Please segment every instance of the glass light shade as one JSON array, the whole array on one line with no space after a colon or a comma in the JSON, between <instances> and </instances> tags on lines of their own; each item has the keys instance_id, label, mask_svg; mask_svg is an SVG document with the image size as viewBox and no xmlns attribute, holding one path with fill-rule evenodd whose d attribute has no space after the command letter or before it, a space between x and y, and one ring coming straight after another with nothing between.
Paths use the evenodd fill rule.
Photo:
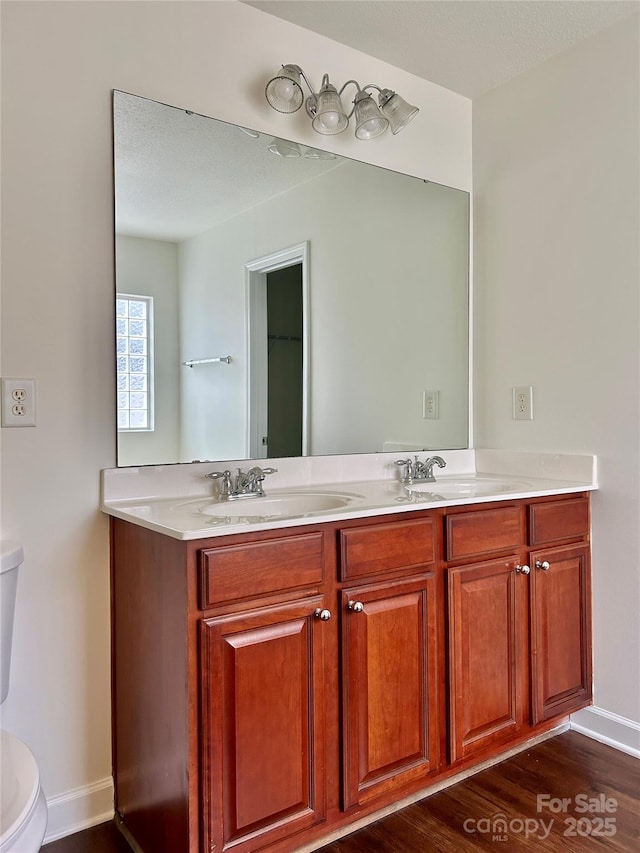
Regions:
<instances>
[{"instance_id":1,"label":"glass light shade","mask_svg":"<svg viewBox=\"0 0 640 853\"><path fill-rule=\"evenodd\" d=\"M286 140L278 139L274 139L272 143L268 146L268 150L275 155L285 158L297 158L301 157L301 151L300 147L297 143Z\"/></svg>"},{"instance_id":2,"label":"glass light shade","mask_svg":"<svg viewBox=\"0 0 640 853\"><path fill-rule=\"evenodd\" d=\"M301 107L304 99L300 80L301 76L300 68L295 65L285 65L277 75L269 81L264 92L271 107L282 113L293 113Z\"/></svg>"},{"instance_id":3,"label":"glass light shade","mask_svg":"<svg viewBox=\"0 0 640 853\"><path fill-rule=\"evenodd\" d=\"M313 129L317 132L326 135L333 135L344 131L348 125L348 119L337 91L331 83L325 83L316 99L315 114L312 123Z\"/></svg>"},{"instance_id":4,"label":"glass light shade","mask_svg":"<svg viewBox=\"0 0 640 853\"><path fill-rule=\"evenodd\" d=\"M363 92L359 92L355 99L355 105L354 112L356 125L355 130L355 134L356 138L364 140L376 138L385 132L389 125L389 121L380 111L370 95Z\"/></svg>"},{"instance_id":5,"label":"glass light shade","mask_svg":"<svg viewBox=\"0 0 640 853\"><path fill-rule=\"evenodd\" d=\"M379 102L383 114L389 121L392 133L395 135L407 125L419 112L418 108L408 103L401 97L394 92L388 89L384 89L379 96Z\"/></svg>"}]
</instances>

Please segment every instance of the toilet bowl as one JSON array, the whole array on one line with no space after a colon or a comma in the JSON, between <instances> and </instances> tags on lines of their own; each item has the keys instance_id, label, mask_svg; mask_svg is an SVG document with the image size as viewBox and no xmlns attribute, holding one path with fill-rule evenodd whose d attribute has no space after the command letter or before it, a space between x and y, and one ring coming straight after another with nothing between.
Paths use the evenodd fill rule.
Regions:
<instances>
[{"instance_id":1,"label":"toilet bowl","mask_svg":"<svg viewBox=\"0 0 640 853\"><path fill-rule=\"evenodd\" d=\"M1 731L0 751L2 798L0 819L1 819L0 853L35 853L40 850L47 826L47 806L40 782L40 774L34 756L23 742L6 731Z\"/></svg>"},{"instance_id":2,"label":"toilet bowl","mask_svg":"<svg viewBox=\"0 0 640 853\"><path fill-rule=\"evenodd\" d=\"M2 730L0 734L0 782L2 795L0 805L0 853L37 853L41 847L47 827L47 804L42 790L37 762L28 747L14 735ZM19 543L7 540L0 540L1 626L1 689L0 700L4 701L8 692L14 614L18 569L23 561L23 550Z\"/></svg>"}]
</instances>

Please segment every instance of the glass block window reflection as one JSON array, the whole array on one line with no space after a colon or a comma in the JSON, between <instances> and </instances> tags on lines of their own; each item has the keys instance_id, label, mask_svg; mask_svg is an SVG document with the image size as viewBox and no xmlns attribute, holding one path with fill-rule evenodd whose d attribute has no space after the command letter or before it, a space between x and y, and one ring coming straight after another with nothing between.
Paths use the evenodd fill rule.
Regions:
<instances>
[{"instance_id":1,"label":"glass block window reflection","mask_svg":"<svg viewBox=\"0 0 640 853\"><path fill-rule=\"evenodd\" d=\"M117 369L117 421L119 430L153 430L152 393L153 360L152 343L152 318L153 301L151 297L117 294L116 303L116 347Z\"/></svg>"}]
</instances>

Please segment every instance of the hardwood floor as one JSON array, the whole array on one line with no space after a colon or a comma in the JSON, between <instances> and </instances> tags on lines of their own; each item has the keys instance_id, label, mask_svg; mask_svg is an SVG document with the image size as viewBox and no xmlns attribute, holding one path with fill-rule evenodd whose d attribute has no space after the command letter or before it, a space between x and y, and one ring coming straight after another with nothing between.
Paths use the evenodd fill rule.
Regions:
<instances>
[{"instance_id":1,"label":"hardwood floor","mask_svg":"<svg viewBox=\"0 0 640 853\"><path fill-rule=\"evenodd\" d=\"M66 837L43 846L42 851L48 853L131 853L131 848L113 822L108 822Z\"/></svg>"},{"instance_id":2,"label":"hardwood floor","mask_svg":"<svg viewBox=\"0 0 640 853\"><path fill-rule=\"evenodd\" d=\"M614 851L618 853L637 853L640 849L640 761L574 732L566 732L459 783L322 848L318 853L464 853L481 850L501 850L515 853L532 849L562 853L590 851ZM48 844L42 849L47 853L131 853L128 845L111 822Z\"/></svg>"},{"instance_id":3,"label":"hardwood floor","mask_svg":"<svg viewBox=\"0 0 640 853\"><path fill-rule=\"evenodd\" d=\"M520 754L459 784L438 793L322 849L322 853L370 853L377 850L386 853L462 853L487 849L515 851L534 849L548 851L640 851L640 761L573 732L568 732ZM553 812L543 805L538 812L538 796L546 794L556 799L543 801L557 808L564 797L566 811ZM602 799L590 804L598 811L580 813L585 797L589 802L604 795L611 813L604 812ZM497 814L506 818L506 833L498 822ZM597 831L611 834L598 836Z\"/></svg>"}]
</instances>

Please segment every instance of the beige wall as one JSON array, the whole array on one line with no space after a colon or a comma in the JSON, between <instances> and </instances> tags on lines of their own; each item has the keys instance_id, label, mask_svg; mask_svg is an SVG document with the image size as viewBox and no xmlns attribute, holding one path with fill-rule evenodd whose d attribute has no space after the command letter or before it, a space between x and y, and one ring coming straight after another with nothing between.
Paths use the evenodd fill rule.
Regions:
<instances>
[{"instance_id":1,"label":"beige wall","mask_svg":"<svg viewBox=\"0 0 640 853\"><path fill-rule=\"evenodd\" d=\"M610 714L623 718L618 736L633 737L640 748L640 727L625 727L624 720L640 723L640 429L639 110L638 21L631 18L474 101L473 148L475 211L475 422L477 447L597 453L601 490L593 499L593 554L595 653L595 705L606 713L599 716L615 724ZM511 419L511 386L533 384L535 421L517 423Z\"/></svg>"},{"instance_id":2,"label":"beige wall","mask_svg":"<svg viewBox=\"0 0 640 853\"><path fill-rule=\"evenodd\" d=\"M315 82L328 69L336 79L363 78L378 80L399 90L422 111L406 133L360 145L350 137L327 140L327 148L469 191L471 180L471 112L469 100L326 39L235 2L2 2L2 375L37 378L37 428L2 431L2 537L17 537L25 543L26 561L20 575L10 693L3 707L3 725L25 739L38 757L50 806L50 837L109 810L110 742L109 709L109 602L107 521L98 511L99 469L115 465L113 345L113 218L111 92L116 88L276 134L286 133L302 143L314 144L305 116L286 118L269 109L264 100L264 82L282 62L299 61Z\"/></svg>"}]
</instances>

